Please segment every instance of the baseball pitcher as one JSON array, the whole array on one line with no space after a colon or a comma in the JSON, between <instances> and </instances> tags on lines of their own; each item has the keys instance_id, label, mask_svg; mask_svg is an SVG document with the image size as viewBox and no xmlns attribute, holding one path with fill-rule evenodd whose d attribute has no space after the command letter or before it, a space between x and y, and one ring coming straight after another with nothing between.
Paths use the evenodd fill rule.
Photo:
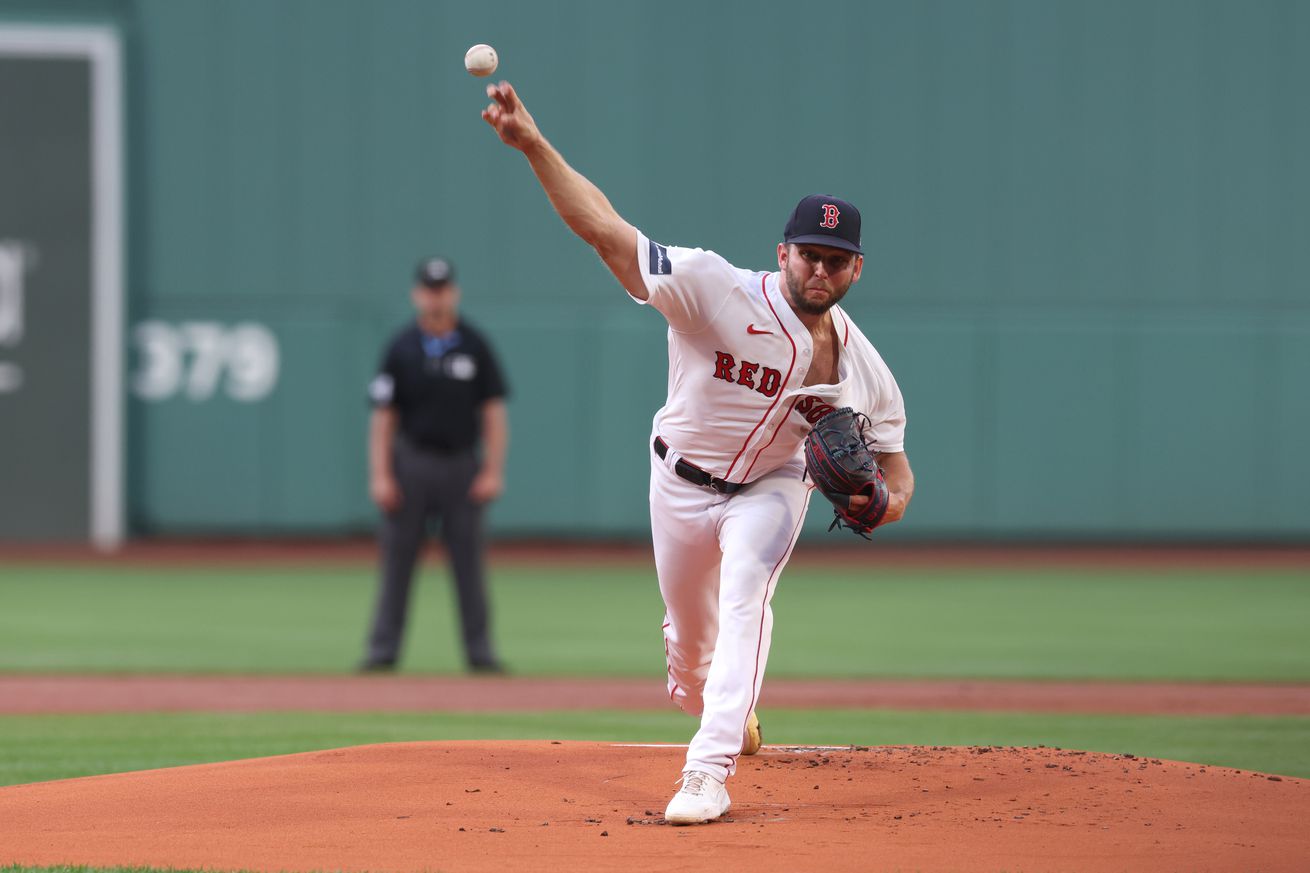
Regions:
<instances>
[{"instance_id":1,"label":"baseball pitcher","mask_svg":"<svg viewBox=\"0 0 1310 873\"><path fill-rule=\"evenodd\" d=\"M863 272L859 211L849 202L826 194L805 197L793 210L776 251L777 271L759 272L737 268L712 251L664 245L648 238L622 218L598 188L569 166L543 135L511 85L505 81L486 88L491 101L482 114L504 143L523 153L553 206L570 229L593 247L632 299L656 309L668 323L669 394L651 429L651 538L665 611L664 629L670 698L701 722L689 746L680 786L664 814L671 824L705 823L723 815L731 806L726 786L740 755L758 752L761 737L756 707L769 651L772 625L771 598L800 531L811 491L817 489L833 503L836 521L863 535L903 516L913 491L913 476L904 451L905 412L900 389L876 349L838 304Z\"/></svg>"}]
</instances>

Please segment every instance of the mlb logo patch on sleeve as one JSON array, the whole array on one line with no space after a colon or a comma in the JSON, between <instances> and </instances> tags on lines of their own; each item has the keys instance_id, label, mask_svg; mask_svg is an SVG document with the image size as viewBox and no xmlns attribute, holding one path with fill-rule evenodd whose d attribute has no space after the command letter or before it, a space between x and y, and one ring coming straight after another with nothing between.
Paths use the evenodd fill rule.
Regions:
<instances>
[{"instance_id":1,"label":"mlb logo patch on sleeve","mask_svg":"<svg viewBox=\"0 0 1310 873\"><path fill-rule=\"evenodd\" d=\"M654 275L672 275L672 266L665 246L649 241L649 274Z\"/></svg>"}]
</instances>

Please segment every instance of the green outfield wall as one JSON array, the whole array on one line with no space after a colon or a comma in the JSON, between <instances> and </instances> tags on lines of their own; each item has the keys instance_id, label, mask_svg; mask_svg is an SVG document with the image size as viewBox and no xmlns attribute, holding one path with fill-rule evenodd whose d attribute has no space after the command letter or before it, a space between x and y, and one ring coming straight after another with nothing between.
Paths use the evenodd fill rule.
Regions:
<instances>
[{"instance_id":1,"label":"green outfield wall","mask_svg":"<svg viewBox=\"0 0 1310 873\"><path fill-rule=\"evenodd\" d=\"M53 3L0 0L0 20L107 22L120 28L126 55L128 265L126 486L129 529L138 533L327 533L372 525L365 484L366 387L385 337L406 317L409 270L420 255L447 254L459 267L467 314L485 327L503 355L513 391L508 491L491 516L497 534L643 535L649 423L665 389L663 320L629 302L596 258L559 223L521 157L503 148L477 116L486 99L460 62L467 45L489 42L547 134L632 222L658 241L712 248L742 267L770 268L788 210L806 192L835 192L862 206L868 260L847 307L887 358L905 393L918 494L898 537L1310 539L1310 148L1310 3L1173 0L764 3L646 2L462 3L409 0L154 0ZM827 511L815 506L809 535L826 527Z\"/></svg>"}]
</instances>

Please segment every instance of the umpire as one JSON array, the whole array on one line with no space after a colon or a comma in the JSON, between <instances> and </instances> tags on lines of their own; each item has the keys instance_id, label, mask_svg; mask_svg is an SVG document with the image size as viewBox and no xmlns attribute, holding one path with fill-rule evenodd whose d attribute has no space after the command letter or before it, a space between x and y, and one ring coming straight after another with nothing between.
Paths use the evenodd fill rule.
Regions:
<instances>
[{"instance_id":1,"label":"umpire","mask_svg":"<svg viewBox=\"0 0 1310 873\"><path fill-rule=\"evenodd\" d=\"M394 670L400 652L413 573L431 519L439 519L456 584L467 666L472 672L504 672L491 642L488 601L483 564L482 514L485 504L501 495L508 436L505 383L491 346L480 332L458 314L460 295L452 263L440 257L419 263L411 296L418 318L391 338L369 391L372 408L369 441L370 493L382 513L380 583L368 649L360 671L373 672Z\"/></svg>"}]
</instances>

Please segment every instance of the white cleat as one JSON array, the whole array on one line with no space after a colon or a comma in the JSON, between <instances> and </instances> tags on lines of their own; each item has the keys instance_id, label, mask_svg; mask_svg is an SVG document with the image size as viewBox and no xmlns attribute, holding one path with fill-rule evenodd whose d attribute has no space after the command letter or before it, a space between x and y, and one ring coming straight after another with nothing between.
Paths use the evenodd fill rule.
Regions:
<instances>
[{"instance_id":1,"label":"white cleat","mask_svg":"<svg viewBox=\"0 0 1310 873\"><path fill-rule=\"evenodd\" d=\"M719 818L729 810L731 802L725 785L703 771L688 771L683 774L681 787L667 806L664 817L669 824L678 825L700 824Z\"/></svg>"},{"instance_id":2,"label":"white cleat","mask_svg":"<svg viewBox=\"0 0 1310 873\"><path fill-rule=\"evenodd\" d=\"M762 732L759 720L753 710L749 715L746 725L741 753L742 756L752 756L758 753L762 745Z\"/></svg>"}]
</instances>

